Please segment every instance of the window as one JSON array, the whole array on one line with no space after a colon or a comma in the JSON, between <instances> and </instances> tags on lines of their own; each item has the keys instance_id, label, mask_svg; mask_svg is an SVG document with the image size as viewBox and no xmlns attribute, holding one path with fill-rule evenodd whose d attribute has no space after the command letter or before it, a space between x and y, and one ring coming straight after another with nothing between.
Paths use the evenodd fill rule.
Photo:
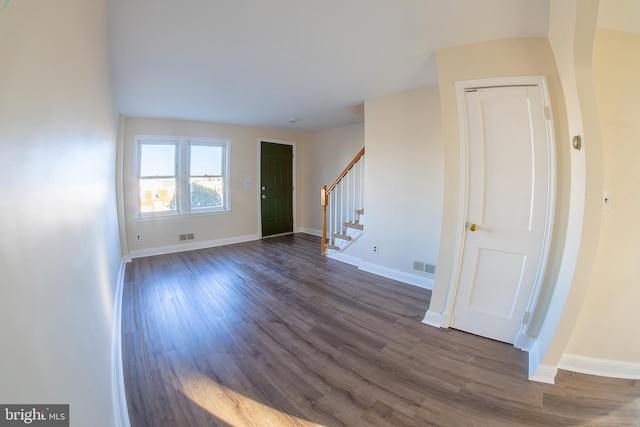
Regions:
<instances>
[{"instance_id":1,"label":"window","mask_svg":"<svg viewBox=\"0 0 640 427\"><path fill-rule=\"evenodd\" d=\"M194 211L210 209L214 208L219 209L224 207L223 196L225 192L223 188L224 182L225 166L223 160L225 156L225 146L222 144L207 144L199 142L189 142L189 166L190 210Z\"/></svg>"},{"instance_id":2,"label":"window","mask_svg":"<svg viewBox=\"0 0 640 427\"><path fill-rule=\"evenodd\" d=\"M228 195L228 140L167 137L136 137L138 193L137 218L202 213L229 210Z\"/></svg>"},{"instance_id":3,"label":"window","mask_svg":"<svg viewBox=\"0 0 640 427\"><path fill-rule=\"evenodd\" d=\"M178 183L177 170L177 163L179 142L175 141L139 141L139 215L147 214L177 212L176 197Z\"/></svg>"}]
</instances>

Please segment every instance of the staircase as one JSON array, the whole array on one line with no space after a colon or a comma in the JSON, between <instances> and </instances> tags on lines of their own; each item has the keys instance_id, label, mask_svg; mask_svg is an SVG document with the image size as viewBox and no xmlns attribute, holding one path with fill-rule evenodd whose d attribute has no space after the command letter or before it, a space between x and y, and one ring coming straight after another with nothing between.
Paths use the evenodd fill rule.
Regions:
<instances>
[{"instance_id":1,"label":"staircase","mask_svg":"<svg viewBox=\"0 0 640 427\"><path fill-rule=\"evenodd\" d=\"M359 238L363 234L364 224L361 217L364 215L364 209L359 209L355 211L355 218L350 221L346 221L342 223L342 230L330 234L330 238L325 246L325 249L330 251L339 252L345 249Z\"/></svg>"},{"instance_id":2,"label":"staircase","mask_svg":"<svg viewBox=\"0 0 640 427\"><path fill-rule=\"evenodd\" d=\"M321 243L322 254L326 256L343 251L359 238L364 233L364 209L363 205L364 175L364 147L329 187L323 186L321 193L321 203L323 210L323 233Z\"/></svg>"}]
</instances>

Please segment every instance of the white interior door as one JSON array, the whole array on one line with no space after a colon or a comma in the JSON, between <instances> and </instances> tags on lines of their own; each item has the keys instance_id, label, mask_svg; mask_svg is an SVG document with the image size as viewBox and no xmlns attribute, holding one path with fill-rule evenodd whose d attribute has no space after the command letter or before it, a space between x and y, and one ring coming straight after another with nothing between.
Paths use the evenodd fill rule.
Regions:
<instances>
[{"instance_id":1,"label":"white interior door","mask_svg":"<svg viewBox=\"0 0 640 427\"><path fill-rule=\"evenodd\" d=\"M467 224L457 289L450 326L479 335L510 343L514 343L520 329L536 283L544 267L548 212L550 200L550 146L541 90L538 86L509 86L467 90L464 95L467 123L468 163L468 183Z\"/></svg>"}]
</instances>

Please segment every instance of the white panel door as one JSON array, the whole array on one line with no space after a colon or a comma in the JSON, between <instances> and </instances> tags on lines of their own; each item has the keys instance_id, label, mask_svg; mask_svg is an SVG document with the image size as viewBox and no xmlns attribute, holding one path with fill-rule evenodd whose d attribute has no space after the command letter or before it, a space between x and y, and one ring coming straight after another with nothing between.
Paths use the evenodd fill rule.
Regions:
<instances>
[{"instance_id":1,"label":"white panel door","mask_svg":"<svg viewBox=\"0 0 640 427\"><path fill-rule=\"evenodd\" d=\"M539 269L545 235L549 197L549 162L547 133L541 92L538 86L518 86L475 89L465 92L468 152L468 189L467 224L458 285L451 321L452 327L483 336L510 343L516 339L532 294Z\"/></svg>"}]
</instances>

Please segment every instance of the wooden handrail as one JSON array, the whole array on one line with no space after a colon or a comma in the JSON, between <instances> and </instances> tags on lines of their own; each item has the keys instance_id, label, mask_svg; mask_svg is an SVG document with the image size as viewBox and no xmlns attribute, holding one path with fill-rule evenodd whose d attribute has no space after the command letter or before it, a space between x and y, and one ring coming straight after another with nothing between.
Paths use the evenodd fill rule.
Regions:
<instances>
[{"instance_id":1,"label":"wooden handrail","mask_svg":"<svg viewBox=\"0 0 640 427\"><path fill-rule=\"evenodd\" d=\"M327 189L326 194L328 195L335 187L347 174L360 159L364 154L365 152L365 148L363 147L360 151L349 164L336 179Z\"/></svg>"},{"instance_id":2,"label":"wooden handrail","mask_svg":"<svg viewBox=\"0 0 640 427\"><path fill-rule=\"evenodd\" d=\"M323 186L321 190L321 204L323 211L322 228L321 251L322 255L326 255L326 244L330 241L327 237L327 215L328 195L336 186L348 173L363 156L365 152L364 146L359 152L342 172L329 187Z\"/></svg>"}]
</instances>

